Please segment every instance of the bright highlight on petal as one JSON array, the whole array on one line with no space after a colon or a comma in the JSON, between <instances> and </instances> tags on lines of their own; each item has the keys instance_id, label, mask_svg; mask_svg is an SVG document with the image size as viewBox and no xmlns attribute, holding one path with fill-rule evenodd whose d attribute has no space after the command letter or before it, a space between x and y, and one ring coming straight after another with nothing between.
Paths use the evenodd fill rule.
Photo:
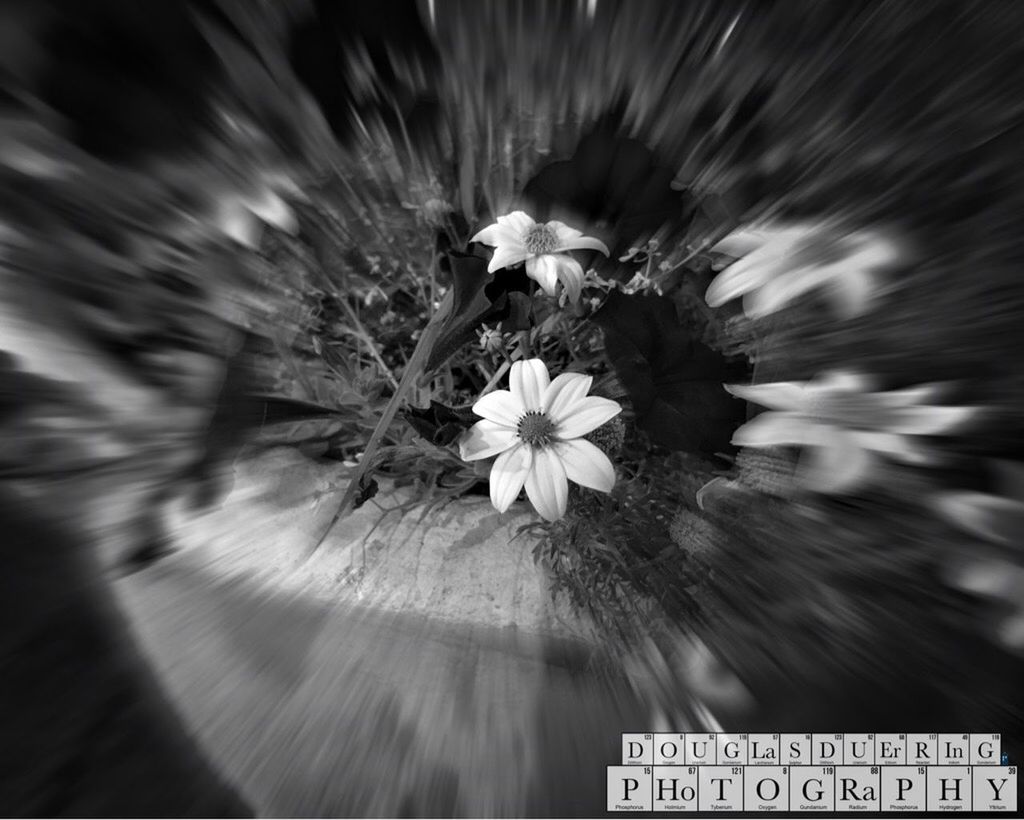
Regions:
<instances>
[{"instance_id":1,"label":"bright highlight on petal","mask_svg":"<svg viewBox=\"0 0 1024 820\"><path fill-rule=\"evenodd\" d=\"M621 407L615 401L587 395L592 383L592 377L576 373L563 373L552 381L545 365L539 358L513 363L510 373L510 389L494 391L480 398L473 407L474 412L484 418L465 433L459 444L462 460L474 461L498 455L490 474L490 492L492 504L500 512L507 510L523 488L537 512L549 522L565 516L568 495L568 480L600 492L610 492L615 482L614 467L606 454L593 444L581 438L621 412Z\"/></svg>"},{"instance_id":2,"label":"bright highlight on petal","mask_svg":"<svg viewBox=\"0 0 1024 820\"><path fill-rule=\"evenodd\" d=\"M584 273L581 264L568 254L574 250L594 250L609 256L608 247L599 239L585 236L578 230L556 220L544 224L538 223L522 210L497 217L497 222L478 231L470 241L494 246L495 251L488 265L489 274L525 262L527 275L536 282L548 296L557 297L560 282L570 303L578 303L582 289Z\"/></svg>"}]
</instances>

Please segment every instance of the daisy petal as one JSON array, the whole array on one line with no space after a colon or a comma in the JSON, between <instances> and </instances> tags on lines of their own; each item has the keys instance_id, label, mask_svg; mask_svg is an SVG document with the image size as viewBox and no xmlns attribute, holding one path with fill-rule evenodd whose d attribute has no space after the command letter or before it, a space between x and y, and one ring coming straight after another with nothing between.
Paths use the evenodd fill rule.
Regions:
<instances>
[{"instance_id":1,"label":"daisy petal","mask_svg":"<svg viewBox=\"0 0 1024 820\"><path fill-rule=\"evenodd\" d=\"M797 414L784 412L765 412L738 428L733 435L732 443L741 446L758 448L815 444L818 440L814 423L808 419Z\"/></svg>"},{"instance_id":2,"label":"daisy petal","mask_svg":"<svg viewBox=\"0 0 1024 820\"><path fill-rule=\"evenodd\" d=\"M459 442L460 456L463 461L473 461L488 458L509 449L517 442L516 431L504 425L486 419L477 423L469 429Z\"/></svg>"},{"instance_id":3,"label":"daisy petal","mask_svg":"<svg viewBox=\"0 0 1024 820\"><path fill-rule=\"evenodd\" d=\"M582 267L574 258L566 257L558 257L557 265L558 271L557 275L567 294L570 304L577 304L581 293L584 274Z\"/></svg>"},{"instance_id":4,"label":"daisy petal","mask_svg":"<svg viewBox=\"0 0 1024 820\"><path fill-rule=\"evenodd\" d=\"M547 521L557 521L565 515L567 505L568 485L565 470L560 459L551 448L535 451L533 462L525 481L527 496L539 514Z\"/></svg>"},{"instance_id":5,"label":"daisy petal","mask_svg":"<svg viewBox=\"0 0 1024 820\"><path fill-rule=\"evenodd\" d=\"M726 391L747 401L776 410L795 410L801 408L805 401L805 389L803 383L795 382L775 382L756 385L723 385Z\"/></svg>"},{"instance_id":6,"label":"daisy petal","mask_svg":"<svg viewBox=\"0 0 1024 820\"><path fill-rule=\"evenodd\" d=\"M610 459L602 450L584 438L558 444L556 451L561 460L568 479L582 486L602 492L610 492L615 482L615 471Z\"/></svg>"},{"instance_id":7,"label":"daisy petal","mask_svg":"<svg viewBox=\"0 0 1024 820\"><path fill-rule=\"evenodd\" d=\"M520 400L507 390L496 390L480 398L472 407L474 413L488 420L502 425L512 429L516 428L525 410Z\"/></svg>"},{"instance_id":8,"label":"daisy petal","mask_svg":"<svg viewBox=\"0 0 1024 820\"><path fill-rule=\"evenodd\" d=\"M809 386L809 390L826 392L835 391L851 393L864 393L872 391L876 385L874 379L862 373L846 370L832 370L817 378Z\"/></svg>"},{"instance_id":9,"label":"daisy petal","mask_svg":"<svg viewBox=\"0 0 1024 820\"><path fill-rule=\"evenodd\" d=\"M539 411L542 407L542 398L550 383L549 375L546 367L542 360L534 358L528 360L516 362L512 365L510 375L510 385L511 393L526 411Z\"/></svg>"},{"instance_id":10,"label":"daisy petal","mask_svg":"<svg viewBox=\"0 0 1024 820\"><path fill-rule=\"evenodd\" d=\"M558 220L552 220L547 223L547 227L554 232L559 242L574 239L583 236L583 232L570 227Z\"/></svg>"},{"instance_id":11,"label":"daisy petal","mask_svg":"<svg viewBox=\"0 0 1024 820\"><path fill-rule=\"evenodd\" d=\"M267 187L260 198L247 203L251 211L264 222L290 234L295 234L298 229L298 219L292 208L275 192Z\"/></svg>"},{"instance_id":12,"label":"daisy petal","mask_svg":"<svg viewBox=\"0 0 1024 820\"><path fill-rule=\"evenodd\" d=\"M563 417L571 406L575 404L585 397L589 391L593 381L593 377L578 373L566 372L556 377L545 391L542 400L542 408L552 419L559 419Z\"/></svg>"},{"instance_id":13,"label":"daisy petal","mask_svg":"<svg viewBox=\"0 0 1024 820\"><path fill-rule=\"evenodd\" d=\"M565 239L559 239L557 250L561 252L573 250L592 250L602 252L605 256L609 256L609 250L605 244L597 238L582 236Z\"/></svg>"},{"instance_id":14,"label":"daisy petal","mask_svg":"<svg viewBox=\"0 0 1024 820\"><path fill-rule=\"evenodd\" d=\"M965 530L990 542L1014 546L1024 543L1024 503L989 494L973 492L944 492L934 501L940 513Z\"/></svg>"},{"instance_id":15,"label":"daisy petal","mask_svg":"<svg viewBox=\"0 0 1024 820\"><path fill-rule=\"evenodd\" d=\"M229 238L251 249L257 248L262 231L262 226L251 210L238 200L233 198L222 203L216 218L217 227Z\"/></svg>"},{"instance_id":16,"label":"daisy petal","mask_svg":"<svg viewBox=\"0 0 1024 820\"><path fill-rule=\"evenodd\" d=\"M856 438L845 431L832 430L823 432L818 445L804 451L798 466L798 478L804 486L816 492L838 494L849 492L866 481L877 462L877 457L860 445Z\"/></svg>"},{"instance_id":17,"label":"daisy petal","mask_svg":"<svg viewBox=\"0 0 1024 820\"><path fill-rule=\"evenodd\" d=\"M536 222L527 214L521 210L517 210L507 215L497 217L497 222L502 225L508 227L520 236L520 237L536 225Z\"/></svg>"},{"instance_id":18,"label":"daisy petal","mask_svg":"<svg viewBox=\"0 0 1024 820\"><path fill-rule=\"evenodd\" d=\"M748 256L728 267L711 282L705 294L705 300L710 307L718 307L761 286L772 277L774 268L766 263L765 248L756 250Z\"/></svg>"},{"instance_id":19,"label":"daisy petal","mask_svg":"<svg viewBox=\"0 0 1024 820\"><path fill-rule=\"evenodd\" d=\"M521 238L517 233L507 226L495 223L485 228L480 231L470 239L470 243L479 243L494 246L522 246Z\"/></svg>"},{"instance_id":20,"label":"daisy petal","mask_svg":"<svg viewBox=\"0 0 1024 820\"><path fill-rule=\"evenodd\" d=\"M925 465L934 463L935 459L927 452L914 443L909 436L890 432L857 430L851 431L865 448L882 454L888 457L908 464Z\"/></svg>"},{"instance_id":21,"label":"daisy petal","mask_svg":"<svg viewBox=\"0 0 1024 820\"><path fill-rule=\"evenodd\" d=\"M488 265L488 272L493 273L498 270L516 265L526 260L530 255L528 251L520 245L500 245L496 248Z\"/></svg>"},{"instance_id":22,"label":"daisy petal","mask_svg":"<svg viewBox=\"0 0 1024 820\"><path fill-rule=\"evenodd\" d=\"M549 416L556 426L556 434L559 439L564 440L578 438L594 430L620 413L622 409L618 403L608 399L590 396L577 401L565 409L557 418L549 413Z\"/></svg>"},{"instance_id":23,"label":"daisy petal","mask_svg":"<svg viewBox=\"0 0 1024 820\"><path fill-rule=\"evenodd\" d=\"M901 407L891 411L892 422L889 427L892 432L916 435L937 435L949 432L970 419L975 413L975 408L948 406Z\"/></svg>"},{"instance_id":24,"label":"daisy petal","mask_svg":"<svg viewBox=\"0 0 1024 820\"><path fill-rule=\"evenodd\" d=\"M557 274L557 263L555 257L549 254L528 258L526 264L526 272L529 277L538 283L546 294L552 297L556 296Z\"/></svg>"},{"instance_id":25,"label":"daisy petal","mask_svg":"<svg viewBox=\"0 0 1024 820\"><path fill-rule=\"evenodd\" d=\"M518 495L531 471L532 459L532 449L523 445L519 445L499 455L491 469L489 481L490 497L495 509L501 513L505 512Z\"/></svg>"},{"instance_id":26,"label":"daisy petal","mask_svg":"<svg viewBox=\"0 0 1024 820\"><path fill-rule=\"evenodd\" d=\"M740 230L729 235L710 248L712 252L721 253L736 258L743 257L763 246L767 242L769 237L764 232L749 230Z\"/></svg>"}]
</instances>

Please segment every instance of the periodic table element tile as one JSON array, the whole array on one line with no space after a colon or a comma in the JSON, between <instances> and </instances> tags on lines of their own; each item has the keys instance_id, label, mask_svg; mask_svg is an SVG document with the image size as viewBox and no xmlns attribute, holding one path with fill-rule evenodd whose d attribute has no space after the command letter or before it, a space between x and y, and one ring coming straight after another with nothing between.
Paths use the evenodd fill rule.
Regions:
<instances>
[{"instance_id":1,"label":"periodic table element tile","mask_svg":"<svg viewBox=\"0 0 1024 820\"><path fill-rule=\"evenodd\" d=\"M923 766L881 766L881 796L879 810L883 812L905 811L910 812L927 812L927 769Z\"/></svg>"},{"instance_id":2,"label":"periodic table element tile","mask_svg":"<svg viewBox=\"0 0 1024 820\"><path fill-rule=\"evenodd\" d=\"M685 765L701 766L717 764L717 746L715 734L701 734L687 733L684 760Z\"/></svg>"},{"instance_id":3,"label":"periodic table element tile","mask_svg":"<svg viewBox=\"0 0 1024 820\"><path fill-rule=\"evenodd\" d=\"M680 733L669 734L665 733L655 733L654 738L654 747L653 762L654 766L673 765L680 765L684 764L685 735Z\"/></svg>"},{"instance_id":4,"label":"periodic table element tile","mask_svg":"<svg viewBox=\"0 0 1024 820\"><path fill-rule=\"evenodd\" d=\"M973 766L994 765L1001 765L1001 736L997 733L988 733L986 734L970 734L970 741L969 764Z\"/></svg>"},{"instance_id":5,"label":"periodic table element tile","mask_svg":"<svg viewBox=\"0 0 1024 820\"><path fill-rule=\"evenodd\" d=\"M940 733L938 739L938 757L937 761L939 765L960 766L969 765L970 749L970 736L966 734L948 734Z\"/></svg>"},{"instance_id":6,"label":"periodic table element tile","mask_svg":"<svg viewBox=\"0 0 1024 820\"><path fill-rule=\"evenodd\" d=\"M625 766L607 766L607 812L652 812L652 767L625 765Z\"/></svg>"},{"instance_id":7,"label":"periodic table element tile","mask_svg":"<svg viewBox=\"0 0 1024 820\"><path fill-rule=\"evenodd\" d=\"M875 764L889 766L900 766L907 765L907 734L880 733L875 735Z\"/></svg>"},{"instance_id":8,"label":"periodic table element tile","mask_svg":"<svg viewBox=\"0 0 1024 820\"><path fill-rule=\"evenodd\" d=\"M926 767L927 785L927 809L929 813L951 811L972 811L972 785L971 766L953 766L937 765Z\"/></svg>"},{"instance_id":9,"label":"periodic table element tile","mask_svg":"<svg viewBox=\"0 0 1024 820\"><path fill-rule=\"evenodd\" d=\"M654 766L653 771L652 787L653 803L653 810L657 812L696 812L698 808L697 794L698 790L698 767L673 765L671 766Z\"/></svg>"},{"instance_id":10,"label":"periodic table element tile","mask_svg":"<svg viewBox=\"0 0 1024 820\"><path fill-rule=\"evenodd\" d=\"M622 733L622 765L634 765L651 766L654 762L654 735L650 733Z\"/></svg>"},{"instance_id":11,"label":"periodic table element tile","mask_svg":"<svg viewBox=\"0 0 1024 820\"><path fill-rule=\"evenodd\" d=\"M812 734L802 734L782 733L780 737L780 763L789 766L812 764Z\"/></svg>"},{"instance_id":12,"label":"periodic table element tile","mask_svg":"<svg viewBox=\"0 0 1024 820\"><path fill-rule=\"evenodd\" d=\"M789 813L789 766L751 766L747 765L744 774L744 812L758 812L779 811Z\"/></svg>"},{"instance_id":13,"label":"periodic table element tile","mask_svg":"<svg viewBox=\"0 0 1024 820\"><path fill-rule=\"evenodd\" d=\"M780 765L781 736L777 734L758 733L748 735L748 765L763 765L776 766Z\"/></svg>"},{"instance_id":14,"label":"periodic table element tile","mask_svg":"<svg viewBox=\"0 0 1024 820\"><path fill-rule=\"evenodd\" d=\"M812 765L818 766L841 765L843 761L843 734L819 734L815 733L812 737Z\"/></svg>"},{"instance_id":15,"label":"periodic table element tile","mask_svg":"<svg viewBox=\"0 0 1024 820\"><path fill-rule=\"evenodd\" d=\"M719 766L698 766L698 812L743 811L744 766Z\"/></svg>"},{"instance_id":16,"label":"periodic table element tile","mask_svg":"<svg viewBox=\"0 0 1024 820\"><path fill-rule=\"evenodd\" d=\"M875 765L875 734L851 733L843 735L843 746L842 761L843 765Z\"/></svg>"},{"instance_id":17,"label":"periodic table element tile","mask_svg":"<svg viewBox=\"0 0 1024 820\"><path fill-rule=\"evenodd\" d=\"M934 765L938 763L938 734L932 733L907 733L907 765Z\"/></svg>"},{"instance_id":18,"label":"periodic table element tile","mask_svg":"<svg viewBox=\"0 0 1024 820\"><path fill-rule=\"evenodd\" d=\"M880 766L861 765L849 766L835 766L835 808L836 812L847 811L860 811L875 812L879 811L881 784Z\"/></svg>"},{"instance_id":19,"label":"periodic table element tile","mask_svg":"<svg viewBox=\"0 0 1024 820\"><path fill-rule=\"evenodd\" d=\"M717 765L738 766L747 765L748 734L733 734L719 733L716 740L717 750Z\"/></svg>"},{"instance_id":20,"label":"periodic table element tile","mask_svg":"<svg viewBox=\"0 0 1024 820\"><path fill-rule=\"evenodd\" d=\"M835 811L835 766L790 766L789 771L790 814L805 812L819 811L830 812Z\"/></svg>"},{"instance_id":21,"label":"periodic table element tile","mask_svg":"<svg viewBox=\"0 0 1024 820\"><path fill-rule=\"evenodd\" d=\"M973 799L973 812L1000 812L1016 814L1018 806L1018 766L991 766L985 765L973 767L972 771Z\"/></svg>"}]
</instances>

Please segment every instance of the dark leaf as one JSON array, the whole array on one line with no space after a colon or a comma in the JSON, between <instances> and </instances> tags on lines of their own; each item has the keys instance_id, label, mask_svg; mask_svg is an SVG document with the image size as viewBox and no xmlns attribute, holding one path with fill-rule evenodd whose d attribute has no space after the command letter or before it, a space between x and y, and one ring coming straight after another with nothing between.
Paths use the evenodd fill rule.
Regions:
<instances>
[{"instance_id":1,"label":"dark leaf","mask_svg":"<svg viewBox=\"0 0 1024 820\"><path fill-rule=\"evenodd\" d=\"M478 420L470 410L450 408L439 402L432 400L429 408L411 408L405 411L405 418L420 436L438 446L447 446L457 439L459 435Z\"/></svg>"},{"instance_id":2,"label":"dark leaf","mask_svg":"<svg viewBox=\"0 0 1024 820\"><path fill-rule=\"evenodd\" d=\"M640 427L648 433L656 444L675 450L713 453L729 450L732 433L744 419L742 403L735 401L723 388L722 383L743 377L723 356L695 339L692 330L680 323L674 303L666 297L650 295L627 295L613 291L602 308L594 315L594 321L603 329L607 354L628 393Z\"/></svg>"},{"instance_id":3,"label":"dark leaf","mask_svg":"<svg viewBox=\"0 0 1024 820\"><path fill-rule=\"evenodd\" d=\"M360 480L358 491L353 503L353 509L357 509L374 497L375 497L379 489L378 482L374 479L363 476Z\"/></svg>"},{"instance_id":4,"label":"dark leaf","mask_svg":"<svg viewBox=\"0 0 1024 820\"><path fill-rule=\"evenodd\" d=\"M522 269L497 271L493 276L487 272L488 259L472 254L450 251L448 259L453 281L454 297L452 312L443 327L426 363L426 371L431 371L440 366L460 348L473 341L480 326L505 320L513 315L509 295L514 292L528 294L530 282ZM521 322L525 319L520 306L514 313L514 321Z\"/></svg>"}]
</instances>

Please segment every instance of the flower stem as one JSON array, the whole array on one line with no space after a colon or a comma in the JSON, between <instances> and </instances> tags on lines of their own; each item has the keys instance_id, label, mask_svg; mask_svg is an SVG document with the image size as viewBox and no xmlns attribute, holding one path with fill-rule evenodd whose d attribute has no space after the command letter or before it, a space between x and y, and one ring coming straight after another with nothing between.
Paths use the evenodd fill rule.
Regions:
<instances>
[{"instance_id":1,"label":"flower stem","mask_svg":"<svg viewBox=\"0 0 1024 820\"><path fill-rule=\"evenodd\" d=\"M439 309L430 319L406 367L398 386L384 410L373 432L337 510L328 526L310 552L309 557L316 553L334 526L348 510L360 486L362 480L370 469L382 441L404 398L419 377L442 327L453 307L454 288L446 294Z\"/></svg>"}]
</instances>

